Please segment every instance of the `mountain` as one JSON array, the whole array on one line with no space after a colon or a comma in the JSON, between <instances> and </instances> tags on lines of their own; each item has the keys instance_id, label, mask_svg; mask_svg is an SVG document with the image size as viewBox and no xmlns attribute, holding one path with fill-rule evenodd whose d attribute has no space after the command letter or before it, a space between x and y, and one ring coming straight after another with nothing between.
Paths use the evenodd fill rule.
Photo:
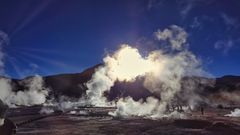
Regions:
<instances>
[{"instance_id":1,"label":"mountain","mask_svg":"<svg viewBox=\"0 0 240 135\"><path fill-rule=\"evenodd\" d=\"M215 78L193 77L184 77L182 80L183 87L182 88L183 90L188 89L189 85L193 85L197 88L196 92L201 96L219 100L219 103L222 99L226 100L226 96L230 102L234 102L230 99L234 96L240 96L240 76L233 76L227 75L229 76L224 76L219 78ZM99 64L94 66L87 69L80 73L70 74L63 74L48 76L43 77L45 82L45 86L51 89L50 94L56 98L57 98L63 95L66 96L78 98L82 96L87 91L86 83L90 80L92 76L96 69L103 64ZM116 82L114 86L111 89L109 93L105 93L109 100L113 100L118 97L125 97L130 96L134 98L132 99L138 100L142 98L145 98L149 96L154 96L159 98L157 93L153 94L147 89L143 85L144 78L139 78L134 82ZM14 87L14 91L23 90L26 86L22 85L20 82L28 78L20 80L12 79L12 86ZM240 101L238 97L233 100Z\"/></svg>"},{"instance_id":2,"label":"mountain","mask_svg":"<svg viewBox=\"0 0 240 135\"><path fill-rule=\"evenodd\" d=\"M94 70L103 64L99 64L85 70L81 73L69 74L64 74L49 76L44 77L46 87L50 88L52 90L52 94L56 97L62 96L63 95L71 97L75 97L78 98L85 94L87 89L86 84L91 78L93 74L96 71ZM144 98L152 94L147 90L147 89L143 87L143 80L139 79L138 81L130 83L126 82L116 82L109 93L106 93L106 96L108 96L109 100L113 100L117 97L122 96L127 97L125 96L130 96L137 100L141 98Z\"/></svg>"},{"instance_id":3,"label":"mountain","mask_svg":"<svg viewBox=\"0 0 240 135\"><path fill-rule=\"evenodd\" d=\"M61 74L57 75L49 76L44 77L46 87L49 87L52 91L53 89L53 94L56 96L65 95L71 97L80 97L84 92L85 94L86 88L85 83L89 81L90 80L92 75L95 71L95 69L101 65L102 64L99 64L85 70L81 73L69 74Z\"/></svg>"}]
</instances>

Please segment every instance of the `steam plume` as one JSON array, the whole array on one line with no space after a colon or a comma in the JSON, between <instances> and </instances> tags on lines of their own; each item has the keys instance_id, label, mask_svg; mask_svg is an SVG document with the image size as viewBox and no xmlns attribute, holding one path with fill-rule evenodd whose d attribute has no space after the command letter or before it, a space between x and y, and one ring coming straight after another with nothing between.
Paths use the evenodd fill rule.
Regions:
<instances>
[{"instance_id":1,"label":"steam plume","mask_svg":"<svg viewBox=\"0 0 240 135\"><path fill-rule=\"evenodd\" d=\"M240 109L237 108L237 110L236 108L233 112L232 110L230 114L226 114L225 116L232 117L240 117Z\"/></svg>"},{"instance_id":2,"label":"steam plume","mask_svg":"<svg viewBox=\"0 0 240 135\"><path fill-rule=\"evenodd\" d=\"M140 100L135 102L131 97L119 99L116 103L117 111L108 113L115 116L138 116L156 118L168 116L175 116L176 112L166 115L167 110L167 106L177 103L176 95L181 92L184 93L181 88L181 81L183 77L188 76L201 75L206 73L201 68L201 63L194 54L189 51L186 44L187 33L180 27L174 25L169 28L162 31L160 29L155 33L158 40L165 41L170 46L170 50L157 50L150 52L145 58L139 53L138 49L126 44L121 45L120 49L115 52L111 55L109 55L103 59L104 65L98 68L93 75L91 80L87 83L88 91L87 89L88 103L97 106L104 106L113 105L113 102L108 102L104 94L104 93L109 91L116 81L135 81L136 78L140 76L144 77L144 86L152 92L159 94L160 99L152 97L148 97L146 101ZM194 96L194 86L188 88L188 92L191 91ZM186 99L188 103L191 101Z\"/></svg>"},{"instance_id":3,"label":"steam plume","mask_svg":"<svg viewBox=\"0 0 240 135\"><path fill-rule=\"evenodd\" d=\"M0 86L1 90L0 95L0 99L5 102L8 106L13 107L16 105L20 105L29 106L41 104L45 103L46 99L46 98L48 95L49 90L46 88L44 87L43 78L37 75L36 76L29 78L21 82L25 87L26 85L26 89L22 90L20 90L17 92L12 91L11 82L9 79L3 78L0 79Z\"/></svg>"},{"instance_id":4,"label":"steam plume","mask_svg":"<svg viewBox=\"0 0 240 135\"><path fill-rule=\"evenodd\" d=\"M22 82L26 87L27 85L27 89L20 91L11 95L11 103L18 105L30 106L34 105L41 104L45 103L46 99L46 98L48 95L49 89L44 87L44 83L42 77L37 75L33 77L25 80Z\"/></svg>"}]
</instances>

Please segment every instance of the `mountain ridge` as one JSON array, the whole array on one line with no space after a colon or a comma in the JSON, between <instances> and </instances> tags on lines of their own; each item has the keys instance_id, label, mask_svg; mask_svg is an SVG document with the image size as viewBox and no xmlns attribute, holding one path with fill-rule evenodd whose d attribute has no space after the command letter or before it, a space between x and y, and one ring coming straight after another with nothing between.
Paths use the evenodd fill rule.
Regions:
<instances>
[{"instance_id":1,"label":"mountain ridge","mask_svg":"<svg viewBox=\"0 0 240 135\"><path fill-rule=\"evenodd\" d=\"M43 77L44 82L46 87L51 88L50 95L58 99L58 98L62 96L66 96L76 98L78 98L85 94L87 89L86 84L91 78L97 68L103 64L98 64L94 66L87 69L80 73L61 74L46 76ZM225 76L217 78L196 77L186 77L181 81L195 81L199 94L207 96L210 94L225 92L229 92L232 93L236 91L240 92L240 76L229 75L225 75ZM149 96L158 96L153 94L147 89L143 85L143 79L139 78L137 81L129 83L130 82L116 82L114 86L111 88L110 92L106 94L109 100L113 100L118 97L124 97L131 96L135 100L143 99ZM11 79L12 81L13 91L17 91L22 90L26 87L19 83L24 80L30 78L28 77L22 79Z\"/></svg>"}]
</instances>

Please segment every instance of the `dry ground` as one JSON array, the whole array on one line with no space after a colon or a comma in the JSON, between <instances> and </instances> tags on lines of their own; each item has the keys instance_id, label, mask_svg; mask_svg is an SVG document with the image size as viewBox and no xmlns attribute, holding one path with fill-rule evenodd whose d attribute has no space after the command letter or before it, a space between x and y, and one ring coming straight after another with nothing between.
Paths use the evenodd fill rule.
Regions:
<instances>
[{"instance_id":1,"label":"dry ground","mask_svg":"<svg viewBox=\"0 0 240 135\"><path fill-rule=\"evenodd\" d=\"M136 118L126 119L115 119L109 116L104 116L90 117L66 114L58 115L49 117L32 122L18 127L17 131L17 135L240 135L240 118L234 118L224 117L224 114L231 112L229 110L208 109L206 113L202 116L199 112L195 112L188 115L188 119L183 120L169 120L165 119L159 120L153 120ZM26 109L15 111L19 114L25 114L8 117L13 121L17 123L40 116L38 114L28 113L38 110L36 109L32 110Z\"/></svg>"}]
</instances>

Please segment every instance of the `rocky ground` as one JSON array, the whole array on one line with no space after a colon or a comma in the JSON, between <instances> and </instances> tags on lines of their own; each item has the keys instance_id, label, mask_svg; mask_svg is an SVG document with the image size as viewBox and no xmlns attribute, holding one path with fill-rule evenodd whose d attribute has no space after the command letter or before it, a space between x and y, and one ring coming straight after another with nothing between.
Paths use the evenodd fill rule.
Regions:
<instances>
[{"instance_id":1,"label":"rocky ground","mask_svg":"<svg viewBox=\"0 0 240 135\"><path fill-rule=\"evenodd\" d=\"M240 135L240 118L224 117L224 114L230 113L230 110L218 109L208 109L203 116L198 112L194 112L188 115L187 113L188 119L176 119L178 120L168 119L154 120L138 118L118 119L105 115L94 115L99 113L99 107L96 111L97 113L90 115L86 116L81 114L72 114L68 113L48 115L43 115L37 114L39 107L27 108L17 109L8 114L10 119L15 123L19 123L17 130L17 135ZM40 119L31 122L21 123L29 119L34 119L39 117ZM96 109L91 109L93 111ZM102 109L100 112L104 111Z\"/></svg>"}]
</instances>

